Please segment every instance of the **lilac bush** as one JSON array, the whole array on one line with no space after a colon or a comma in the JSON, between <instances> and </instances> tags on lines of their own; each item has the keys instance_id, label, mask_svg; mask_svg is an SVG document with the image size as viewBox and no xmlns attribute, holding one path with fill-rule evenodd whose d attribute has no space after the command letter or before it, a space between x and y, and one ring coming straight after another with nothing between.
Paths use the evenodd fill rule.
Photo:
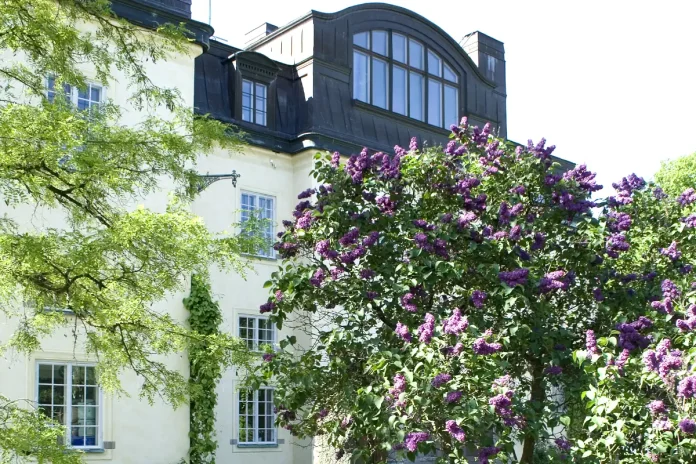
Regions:
<instances>
[{"instance_id":1,"label":"lilac bush","mask_svg":"<svg viewBox=\"0 0 696 464\"><path fill-rule=\"evenodd\" d=\"M438 450L442 462L464 464L471 455L481 463L515 459L530 463L543 459L554 462L643 462L630 456L665 456L664 448L646 444L653 435L610 437L611 413L642 404L620 423L625 431L644 415L643 430L668 430L686 434L693 416L684 404L696 389L685 374L692 367L689 346L696 320L696 309L689 313L684 305L696 290L690 283L694 228L688 226L693 209L689 194L674 200L633 174L614 185L618 193L604 201L591 198L601 187L586 166L565 167L556 162L544 140L519 147L493 136L490 126L470 127L465 119L452 129L452 141L444 148L420 149L414 138L407 149L395 147L393 154L362 152L342 163L339 155L317 155L312 175L318 187L301 193L294 222L288 223L275 248L286 262L267 284L271 297L260 307L279 328L286 324L306 333L305 342L293 336L280 341L281 351L262 365L257 381L275 385L275 401L284 408L277 421L297 437L321 436L344 455L367 462L384 463L391 452L411 458ZM654 393L658 387L673 390L671 396ZM669 327L671 342L658 345ZM663 400L665 410L647 405ZM641 387L648 380L653 387L643 394ZM522 455L515 455L515 443L522 443ZM615 396L598 395L603 387ZM630 396L625 405L613 402ZM678 387L685 395L675 401ZM615 394L621 384L625 396Z\"/></svg>"}]
</instances>

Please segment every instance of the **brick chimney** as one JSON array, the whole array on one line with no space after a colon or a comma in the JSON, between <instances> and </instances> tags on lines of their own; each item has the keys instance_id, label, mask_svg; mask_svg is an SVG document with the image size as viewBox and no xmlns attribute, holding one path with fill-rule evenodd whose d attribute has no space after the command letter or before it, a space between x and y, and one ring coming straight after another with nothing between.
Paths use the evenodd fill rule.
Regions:
<instances>
[{"instance_id":1,"label":"brick chimney","mask_svg":"<svg viewBox=\"0 0 696 464\"><path fill-rule=\"evenodd\" d=\"M465 35L460 44L468 55L469 55L482 73L490 80L496 84L496 89L504 95L506 92L506 79L505 60L504 43L478 31Z\"/></svg>"}]
</instances>

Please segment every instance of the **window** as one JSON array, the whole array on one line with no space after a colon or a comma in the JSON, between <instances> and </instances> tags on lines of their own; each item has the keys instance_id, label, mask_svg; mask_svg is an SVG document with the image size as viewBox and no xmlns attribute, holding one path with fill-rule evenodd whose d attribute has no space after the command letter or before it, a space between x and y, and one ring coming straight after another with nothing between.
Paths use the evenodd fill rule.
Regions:
<instances>
[{"instance_id":1,"label":"window","mask_svg":"<svg viewBox=\"0 0 696 464\"><path fill-rule=\"evenodd\" d=\"M47 97L50 102L54 102L56 95L60 94L64 95L67 101L72 104L80 110L92 111L97 110L102 102L103 94L103 90L101 86L93 83L87 83L84 90L64 83L62 90L56 89L56 78L50 75L47 79Z\"/></svg>"},{"instance_id":2,"label":"window","mask_svg":"<svg viewBox=\"0 0 696 464\"><path fill-rule=\"evenodd\" d=\"M275 419L272 388L262 388L258 390L239 390L238 413L238 444L277 444L276 438Z\"/></svg>"},{"instance_id":3,"label":"window","mask_svg":"<svg viewBox=\"0 0 696 464\"><path fill-rule=\"evenodd\" d=\"M406 116L440 127L448 128L459 121L459 78L452 68L436 53L417 40L399 33L378 30L353 34L353 94L355 99Z\"/></svg>"},{"instance_id":4,"label":"window","mask_svg":"<svg viewBox=\"0 0 696 464\"><path fill-rule=\"evenodd\" d=\"M247 342L247 347L251 350L257 351L264 345L274 345L275 339L275 330L271 321L267 318L256 316L239 316L239 337Z\"/></svg>"},{"instance_id":5,"label":"window","mask_svg":"<svg viewBox=\"0 0 696 464\"><path fill-rule=\"evenodd\" d=\"M250 250L248 253L264 257L275 258L275 251L272 246L274 237L275 202L273 197L247 192L242 192L241 203L241 221L243 229L245 223L253 219L257 219L263 221L261 224L260 236L266 243L256 250Z\"/></svg>"},{"instance_id":6,"label":"window","mask_svg":"<svg viewBox=\"0 0 696 464\"><path fill-rule=\"evenodd\" d=\"M91 365L64 363L40 362L37 366L37 402L39 410L48 417L67 427L70 438L68 443L74 447L81 448L101 448L102 423L101 416L101 394L97 382L95 367Z\"/></svg>"},{"instance_id":7,"label":"window","mask_svg":"<svg viewBox=\"0 0 696 464\"><path fill-rule=\"evenodd\" d=\"M264 126L267 126L267 86L259 83L244 79L242 82L242 120Z\"/></svg>"}]
</instances>

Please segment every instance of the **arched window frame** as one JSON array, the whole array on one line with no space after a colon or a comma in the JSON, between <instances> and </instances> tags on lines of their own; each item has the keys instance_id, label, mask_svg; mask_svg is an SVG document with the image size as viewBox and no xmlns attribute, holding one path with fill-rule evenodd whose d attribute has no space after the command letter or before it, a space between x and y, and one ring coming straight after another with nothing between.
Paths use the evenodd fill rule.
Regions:
<instances>
[{"instance_id":1,"label":"arched window frame","mask_svg":"<svg viewBox=\"0 0 696 464\"><path fill-rule=\"evenodd\" d=\"M354 32L353 36L353 98L363 102L416 120L447 129L452 124L457 124L460 111L461 75L433 49L419 40L399 31L380 29Z\"/></svg>"}]
</instances>

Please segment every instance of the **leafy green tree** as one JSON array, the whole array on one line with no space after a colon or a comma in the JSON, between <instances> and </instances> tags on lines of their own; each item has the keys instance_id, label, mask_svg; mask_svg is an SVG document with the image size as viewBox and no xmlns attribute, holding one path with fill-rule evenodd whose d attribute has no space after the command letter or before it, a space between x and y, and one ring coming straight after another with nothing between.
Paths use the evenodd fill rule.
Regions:
<instances>
[{"instance_id":1,"label":"leafy green tree","mask_svg":"<svg viewBox=\"0 0 696 464\"><path fill-rule=\"evenodd\" d=\"M143 379L141 395L151 402L157 395L176 406L186 399L189 380L162 361L166 355L179 353L202 341L219 361L244 363L243 345L223 333L198 333L155 305L183 288L192 272L205 281L210 264L242 273L245 264L237 255L248 243L236 236L211 234L187 206L201 185L195 169L196 158L215 146L233 150L240 146L240 135L234 128L194 114L177 89L160 86L147 75L146 63L161 62L176 54L191 55L193 47L181 25L169 25L148 32L114 16L106 0L4 0L0 5L0 193L6 208L0 223L0 308L17 325L13 337L1 341L1 348L29 352L40 349L42 338L60 327L73 326L84 342L83 350L99 357L99 384L112 391L123 391L118 374L131 368ZM4 398L0 398L0 445L4 459L33 455L43 462L72 462L80 457L61 449L54 438L59 430L40 423L40 416ZM129 94L128 106L120 107L109 101L87 111L69 104L62 91L69 86L86 91L88 68L90 78L103 85L117 85ZM162 212L134 206L143 198L170 189L170 203ZM42 217L27 223L26 211L38 211ZM138 110L137 124L124 117ZM55 94L47 95L46 87L49 77ZM68 308L69 315L49 308ZM112 79L116 73L122 76L120 83Z\"/></svg>"},{"instance_id":2,"label":"leafy green tree","mask_svg":"<svg viewBox=\"0 0 696 464\"><path fill-rule=\"evenodd\" d=\"M673 160L663 161L659 170L655 175L655 181L669 195L675 197L682 193L686 189L696 187L696 152L692 154L680 157Z\"/></svg>"},{"instance_id":3,"label":"leafy green tree","mask_svg":"<svg viewBox=\"0 0 696 464\"><path fill-rule=\"evenodd\" d=\"M305 328L314 345L302 346L294 336L280 343L288 350L266 357L264 380L275 385L279 422L298 436L322 435L341 455L347 454L366 462L384 462L390 452L405 453L411 460L418 453L438 452L441 462L464 463L471 453L482 462L512 458L534 463L534 451L548 449L548 459L558 463L568 456L567 432L583 422L572 413L580 409L584 374L572 362L572 349L583 346L587 329L607 329L611 320L593 296L601 277L613 269L613 257L622 252L622 236L609 234L606 217L593 218L591 194L601 188L583 165L561 174L544 142L517 148L482 129L466 126L453 127L453 139L447 147L419 150L414 139L408 151L397 147L395 155L360 153L341 166L338 153L329 158L318 154L313 175L319 187L300 193L295 222L291 221L276 248L289 260L268 284L273 296L261 307L278 325ZM522 454L515 456L514 444L523 442Z\"/></svg>"}]
</instances>

